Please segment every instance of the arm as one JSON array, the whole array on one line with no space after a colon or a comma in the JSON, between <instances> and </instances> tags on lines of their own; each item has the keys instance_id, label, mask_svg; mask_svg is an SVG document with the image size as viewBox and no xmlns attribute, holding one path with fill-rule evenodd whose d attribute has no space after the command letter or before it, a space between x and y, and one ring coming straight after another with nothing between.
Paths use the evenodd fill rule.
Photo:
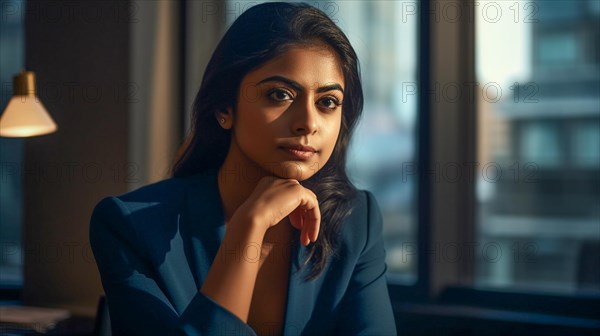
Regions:
<instances>
[{"instance_id":1,"label":"arm","mask_svg":"<svg viewBox=\"0 0 600 336\"><path fill-rule=\"evenodd\" d=\"M265 230L254 224L252 220L239 220L239 217L234 216L229 224L227 224L226 233L201 289L202 293L219 303L237 316L246 323L248 318L254 288L259 269L262 242L265 235ZM240 249L240 253L231 254L231 249ZM235 258L241 254L242 258ZM258 256L252 259L254 255Z\"/></svg>"},{"instance_id":2,"label":"arm","mask_svg":"<svg viewBox=\"0 0 600 336\"><path fill-rule=\"evenodd\" d=\"M196 335L230 334L237 335L257 335L250 327L235 315L212 299L199 291L181 314L177 312L154 279L152 269L144 257L140 243L130 222L130 213L117 198L109 197L102 200L94 209L90 223L90 242L99 269L109 308L112 330L115 335L171 335L175 334Z\"/></svg>"},{"instance_id":3,"label":"arm","mask_svg":"<svg viewBox=\"0 0 600 336\"><path fill-rule=\"evenodd\" d=\"M385 276L387 269L385 262L385 253L382 232L383 221L379 207L373 195L367 191L366 193L368 212L367 218L368 224L366 245L357 262L343 300L340 304L341 308L337 334L346 335L397 335L396 327Z\"/></svg>"}]
</instances>

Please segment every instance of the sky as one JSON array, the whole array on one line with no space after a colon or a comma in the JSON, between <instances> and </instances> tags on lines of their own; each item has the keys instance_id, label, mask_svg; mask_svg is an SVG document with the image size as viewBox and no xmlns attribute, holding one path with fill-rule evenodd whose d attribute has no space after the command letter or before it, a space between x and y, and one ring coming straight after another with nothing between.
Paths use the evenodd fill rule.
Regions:
<instances>
[{"instance_id":1,"label":"sky","mask_svg":"<svg viewBox=\"0 0 600 336\"><path fill-rule=\"evenodd\" d=\"M535 22L529 22L536 19L536 9L534 3L528 0L516 0L514 1L478 1L479 5L475 7L476 41L476 76L480 83L487 83L494 82L499 84L502 89L508 90L514 81L524 82L530 78L531 29Z\"/></svg>"}]
</instances>

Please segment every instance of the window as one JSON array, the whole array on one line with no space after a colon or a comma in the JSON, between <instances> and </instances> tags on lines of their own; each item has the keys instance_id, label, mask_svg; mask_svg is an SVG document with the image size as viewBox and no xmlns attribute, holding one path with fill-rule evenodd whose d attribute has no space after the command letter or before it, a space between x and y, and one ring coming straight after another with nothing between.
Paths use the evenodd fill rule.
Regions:
<instances>
[{"instance_id":1,"label":"window","mask_svg":"<svg viewBox=\"0 0 600 336\"><path fill-rule=\"evenodd\" d=\"M547 168L559 167L564 159L561 156L560 139L559 128L556 124L535 122L534 123L526 124L521 127L521 131L518 138L520 153L519 157L522 162L535 162L536 166L541 167L549 167Z\"/></svg>"},{"instance_id":2,"label":"window","mask_svg":"<svg viewBox=\"0 0 600 336\"><path fill-rule=\"evenodd\" d=\"M388 278L392 283L412 284L416 283L417 265L417 240L415 207L416 181L414 162L416 142L416 123L418 92L416 73L417 61L416 54L417 4L399 1L338 1L337 22L347 35L357 51L361 66L365 102L362 119L357 128L349 148L347 167L350 177L358 188L371 190L377 199L384 217L384 237L387 256Z\"/></svg>"},{"instance_id":3,"label":"window","mask_svg":"<svg viewBox=\"0 0 600 336\"><path fill-rule=\"evenodd\" d=\"M599 2L595 0L588 0L588 6L590 11L596 16L600 16L600 2Z\"/></svg>"},{"instance_id":4,"label":"window","mask_svg":"<svg viewBox=\"0 0 600 336\"><path fill-rule=\"evenodd\" d=\"M577 39L573 34L555 34L557 35L540 36L538 42L538 58L539 63L552 65L557 64L558 66L563 65L566 63L573 63L578 60Z\"/></svg>"},{"instance_id":5,"label":"window","mask_svg":"<svg viewBox=\"0 0 600 336\"><path fill-rule=\"evenodd\" d=\"M6 138L0 137L0 283L0 287L20 287L22 282L21 229L22 219L22 193L20 169L22 164L23 140L18 138ZM0 114L4 109L12 96L12 84L13 76L20 72L24 65L24 24L20 9L25 7L24 1L14 1L0 0L0 8L2 8L2 17L0 21L0 66L0 80L2 84L0 99Z\"/></svg>"},{"instance_id":6,"label":"window","mask_svg":"<svg viewBox=\"0 0 600 336\"><path fill-rule=\"evenodd\" d=\"M586 168L599 170L600 166L600 123L596 122L580 122L576 124L573 135L573 139L571 152L573 153L573 161L574 165L583 169Z\"/></svg>"},{"instance_id":7,"label":"window","mask_svg":"<svg viewBox=\"0 0 600 336\"><path fill-rule=\"evenodd\" d=\"M566 72L574 62L583 59L596 61L590 69L599 69L598 58L577 55L583 50L597 50L599 41L591 34L579 34L581 27L594 24L595 17L582 10L583 3L568 1L524 1L512 5L521 10L521 19L490 22L479 16L476 22L476 75L479 82L496 83L505 94L496 101L480 99L477 103L479 162L494 162L500 173L496 179L478 179L476 188L487 192L477 194L477 232L479 241L496 245L504 256L495 260L479 258L476 265L475 284L489 288L575 294L584 291L600 292L600 277L597 266L600 255L600 163L600 131L599 76L590 77L585 71ZM543 63L554 63L552 68L542 67Z\"/></svg>"},{"instance_id":8,"label":"window","mask_svg":"<svg viewBox=\"0 0 600 336\"><path fill-rule=\"evenodd\" d=\"M535 2L533 7L528 8L532 14L535 12L534 16L535 16L544 22L553 24L558 22L578 19L586 10L585 1L573 1L559 0L557 1L553 0L549 1L541 0L535 1ZM521 0L523 6L530 2ZM593 5L589 6L593 8ZM592 3L594 0L591 0Z\"/></svg>"}]
</instances>

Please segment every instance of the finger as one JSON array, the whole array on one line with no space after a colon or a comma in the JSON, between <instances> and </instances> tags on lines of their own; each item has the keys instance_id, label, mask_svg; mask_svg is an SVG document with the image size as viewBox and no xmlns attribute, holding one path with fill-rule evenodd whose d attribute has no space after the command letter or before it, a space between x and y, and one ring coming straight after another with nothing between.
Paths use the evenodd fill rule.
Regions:
<instances>
[{"instance_id":1,"label":"finger","mask_svg":"<svg viewBox=\"0 0 600 336\"><path fill-rule=\"evenodd\" d=\"M321 216L320 209L316 200L314 202L314 206L306 212L305 221L305 226L309 231L309 237L312 242L315 242L318 236L320 230Z\"/></svg>"},{"instance_id":2,"label":"finger","mask_svg":"<svg viewBox=\"0 0 600 336\"><path fill-rule=\"evenodd\" d=\"M306 238L310 244L310 242L314 242L316 241L315 236L315 232L319 229L315 228L314 222L315 221L311 220L310 215L308 211L305 211L303 216L304 218L304 222L308 224L305 225L306 237Z\"/></svg>"},{"instance_id":3,"label":"finger","mask_svg":"<svg viewBox=\"0 0 600 336\"><path fill-rule=\"evenodd\" d=\"M298 209L293 210L289 215L291 225L295 228L301 231L303 222L302 213L301 209L297 208Z\"/></svg>"},{"instance_id":4,"label":"finger","mask_svg":"<svg viewBox=\"0 0 600 336\"><path fill-rule=\"evenodd\" d=\"M299 231L300 229L300 235L299 240L300 238L300 243L304 245L304 240L306 228L305 225L305 221L302 214L302 210L299 208L297 208L300 220L300 226Z\"/></svg>"},{"instance_id":5,"label":"finger","mask_svg":"<svg viewBox=\"0 0 600 336\"><path fill-rule=\"evenodd\" d=\"M316 208L316 214L314 219L310 225L306 225L310 228L311 232L311 240L312 242L316 242L320 229L320 214Z\"/></svg>"},{"instance_id":6,"label":"finger","mask_svg":"<svg viewBox=\"0 0 600 336\"><path fill-rule=\"evenodd\" d=\"M302 215L304 226L302 231L301 240L302 244L307 246L310 242L311 233L310 222L307 213L307 209L303 207L302 211Z\"/></svg>"},{"instance_id":7,"label":"finger","mask_svg":"<svg viewBox=\"0 0 600 336\"><path fill-rule=\"evenodd\" d=\"M297 216L298 224L293 226L297 228L301 231L300 234L300 243L306 246L310 245L311 229L310 225L306 225L308 224L307 210L299 207L292 212Z\"/></svg>"},{"instance_id":8,"label":"finger","mask_svg":"<svg viewBox=\"0 0 600 336\"><path fill-rule=\"evenodd\" d=\"M303 245L308 246L311 241L316 241L316 234L318 234L318 229L321 217L317 197L311 190L301 186L298 182L294 180L293 183L298 183L297 186L302 190L302 195L300 199L300 203L296 209L302 218L302 226L300 240Z\"/></svg>"},{"instance_id":9,"label":"finger","mask_svg":"<svg viewBox=\"0 0 600 336\"><path fill-rule=\"evenodd\" d=\"M319 221L318 225L312 226L312 234L311 238L312 242L316 242L317 239L320 231L320 223Z\"/></svg>"},{"instance_id":10,"label":"finger","mask_svg":"<svg viewBox=\"0 0 600 336\"><path fill-rule=\"evenodd\" d=\"M308 246L310 243L308 232L308 228L306 225L305 227L302 231L301 240L303 245Z\"/></svg>"}]
</instances>

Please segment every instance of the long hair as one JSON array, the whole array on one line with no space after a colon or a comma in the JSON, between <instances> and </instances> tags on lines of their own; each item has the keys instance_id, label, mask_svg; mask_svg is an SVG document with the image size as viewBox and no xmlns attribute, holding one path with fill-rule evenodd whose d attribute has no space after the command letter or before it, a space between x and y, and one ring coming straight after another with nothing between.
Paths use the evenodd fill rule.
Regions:
<instances>
[{"instance_id":1,"label":"long hair","mask_svg":"<svg viewBox=\"0 0 600 336\"><path fill-rule=\"evenodd\" d=\"M345 92L343 101L341 126L335 147L329 160L317 173L303 183L311 186L318 199L321 212L321 228L318 240L310 246L302 267L310 263L311 269L304 280L312 280L318 277L327 265L329 256L336 256L342 220L352 212L351 204L358 191L346 174L346 153L351 135L361 115L363 107L363 96L358 58L346 35L325 13L305 3L291 3L273 2L253 6L240 15L227 31L216 48L206 68L201 85L193 103L192 128L179 150L172 168L172 177L182 177L200 173L208 169L219 168L225 160L230 144L230 130L223 129L217 122L216 113L231 107L235 111L241 82L246 74L294 46L327 45L337 54L345 80Z\"/></svg>"}]
</instances>

